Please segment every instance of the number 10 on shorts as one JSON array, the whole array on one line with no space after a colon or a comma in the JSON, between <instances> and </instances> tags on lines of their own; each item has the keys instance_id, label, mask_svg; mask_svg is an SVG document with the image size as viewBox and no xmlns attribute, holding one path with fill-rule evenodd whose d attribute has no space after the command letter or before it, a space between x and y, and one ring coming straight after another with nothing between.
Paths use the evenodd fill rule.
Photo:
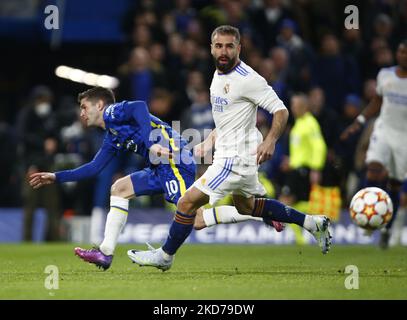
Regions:
<instances>
[{"instance_id":1,"label":"number 10 on shorts","mask_svg":"<svg viewBox=\"0 0 407 320\"><path fill-rule=\"evenodd\" d=\"M172 180L170 181L166 181L165 183L167 191L167 192L170 197L176 195L178 193L179 189L178 184L176 180Z\"/></svg>"}]
</instances>

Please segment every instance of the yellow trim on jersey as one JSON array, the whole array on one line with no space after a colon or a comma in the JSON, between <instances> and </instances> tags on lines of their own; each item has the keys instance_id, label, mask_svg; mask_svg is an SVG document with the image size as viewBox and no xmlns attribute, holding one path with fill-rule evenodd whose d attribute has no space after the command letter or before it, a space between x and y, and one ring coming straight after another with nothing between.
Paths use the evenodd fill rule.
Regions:
<instances>
[{"instance_id":1,"label":"yellow trim on jersey","mask_svg":"<svg viewBox=\"0 0 407 320\"><path fill-rule=\"evenodd\" d=\"M157 124L151 121L151 126L155 128L161 128L162 133L165 139L166 139L169 141L171 148L172 146L173 151L179 151L178 147L176 146L173 138L170 138L164 126L162 125Z\"/></svg>"},{"instance_id":2,"label":"yellow trim on jersey","mask_svg":"<svg viewBox=\"0 0 407 320\"><path fill-rule=\"evenodd\" d=\"M169 159L170 165L177 180L178 180L180 187L181 196L185 195L186 189L186 184L174 162L173 159ZM151 121L151 126L155 128L161 128L162 132L163 135L165 139L169 140L171 146L174 152L179 150L176 146L174 141L172 137L171 139L166 131L164 126L155 123Z\"/></svg>"},{"instance_id":3,"label":"yellow trim on jersey","mask_svg":"<svg viewBox=\"0 0 407 320\"><path fill-rule=\"evenodd\" d=\"M173 160L174 159L169 159L170 165L172 169L174 174L178 181L179 182L181 195L182 196L184 195L186 191L186 187L185 182L180 173Z\"/></svg>"}]
</instances>

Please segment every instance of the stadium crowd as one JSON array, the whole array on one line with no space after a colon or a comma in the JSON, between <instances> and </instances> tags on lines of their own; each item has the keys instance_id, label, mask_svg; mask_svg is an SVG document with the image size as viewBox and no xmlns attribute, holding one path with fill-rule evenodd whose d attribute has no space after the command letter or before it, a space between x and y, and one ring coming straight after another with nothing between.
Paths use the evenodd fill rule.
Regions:
<instances>
[{"instance_id":1,"label":"stadium crowd","mask_svg":"<svg viewBox=\"0 0 407 320\"><path fill-rule=\"evenodd\" d=\"M247 1L195 1L191 0L155 1L136 1L121 21L126 40L116 48L119 52L109 67L121 83L115 90L118 100L146 100L151 113L168 122L180 120L182 129L193 128L201 130L213 128L209 90L210 80L214 71L210 50L210 33L217 25L228 24L238 27L242 35L241 43L244 49L241 58L267 80L291 111L294 96L301 97L299 104L316 119L323 138L323 159L317 164L308 163L308 155L293 164L290 158L295 150L290 134L297 123L292 114L285 134L279 141L273 159L260 167L267 179L273 183L276 197L287 199L292 196L292 202L308 199L310 188L294 188L312 183L339 188L343 206L347 206L349 198L361 184L364 173L364 159L371 123L367 124L365 130L344 141L339 139L341 132L353 121L374 95L377 74L380 69L396 64L394 53L398 43L407 36L407 1L380 0L362 1L325 1L321 0L285 1L281 0ZM51 80L22 88L20 105L10 107L2 98L0 112L0 148L2 169L0 179L0 207L24 207L27 213L38 205L67 214L87 215L94 207L103 208L107 205L111 180L142 167L143 163L132 155L114 162L95 180L57 186L52 197L27 188L24 176L36 170L55 170L72 167L90 160L100 145L104 133L95 130L84 130L79 120L75 92L63 95ZM344 29L345 7L349 4L356 5L359 11L359 29ZM258 110L258 127L266 133L271 121L268 114ZM165 206L164 201L159 198L136 200L135 206ZM310 136L310 145L321 142ZM12 90L3 84L1 91ZM73 54L80 61L80 51ZM79 90L87 89L83 84Z\"/></svg>"}]
</instances>

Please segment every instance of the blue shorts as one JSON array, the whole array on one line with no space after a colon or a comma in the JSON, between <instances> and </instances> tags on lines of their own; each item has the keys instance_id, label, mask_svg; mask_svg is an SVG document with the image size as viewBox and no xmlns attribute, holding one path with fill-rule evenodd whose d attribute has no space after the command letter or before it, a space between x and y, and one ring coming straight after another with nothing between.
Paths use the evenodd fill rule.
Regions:
<instances>
[{"instance_id":1,"label":"blue shorts","mask_svg":"<svg viewBox=\"0 0 407 320\"><path fill-rule=\"evenodd\" d=\"M162 164L153 168L146 168L130 175L134 191L136 196L144 195L165 194L165 199L170 202L176 204L181 197L185 192L195 181L196 166L194 163L187 166L182 166L166 164Z\"/></svg>"}]
</instances>

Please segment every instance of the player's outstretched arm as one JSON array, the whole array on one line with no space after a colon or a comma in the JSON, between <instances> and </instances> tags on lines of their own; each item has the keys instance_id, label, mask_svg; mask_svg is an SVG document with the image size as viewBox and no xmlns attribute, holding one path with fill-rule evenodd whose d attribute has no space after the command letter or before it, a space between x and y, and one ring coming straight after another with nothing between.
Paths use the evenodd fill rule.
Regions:
<instances>
[{"instance_id":1,"label":"player's outstretched arm","mask_svg":"<svg viewBox=\"0 0 407 320\"><path fill-rule=\"evenodd\" d=\"M341 140L345 140L360 130L366 122L369 119L378 113L380 110L382 102L382 96L376 95L374 97L367 106L355 120L354 122L343 131L340 137Z\"/></svg>"},{"instance_id":2,"label":"player's outstretched arm","mask_svg":"<svg viewBox=\"0 0 407 320\"><path fill-rule=\"evenodd\" d=\"M53 183L56 181L56 177L54 173L48 172L38 172L32 174L28 177L28 181L31 187L35 189L37 189L45 185L48 185Z\"/></svg>"},{"instance_id":3,"label":"player's outstretched arm","mask_svg":"<svg viewBox=\"0 0 407 320\"><path fill-rule=\"evenodd\" d=\"M194 147L194 155L197 157L204 157L213 147L215 143L216 139L216 129L214 129L202 143L198 144Z\"/></svg>"}]
</instances>

